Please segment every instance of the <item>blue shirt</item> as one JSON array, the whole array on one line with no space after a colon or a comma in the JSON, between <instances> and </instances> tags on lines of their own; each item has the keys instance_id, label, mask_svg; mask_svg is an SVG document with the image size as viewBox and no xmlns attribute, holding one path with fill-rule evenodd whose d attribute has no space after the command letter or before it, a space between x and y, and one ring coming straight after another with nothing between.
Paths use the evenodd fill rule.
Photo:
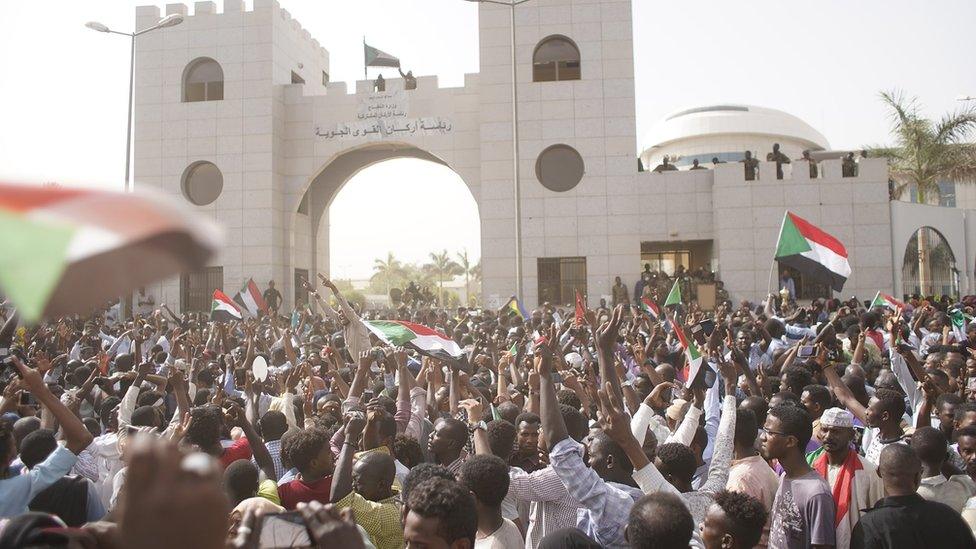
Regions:
<instances>
[{"instance_id":1,"label":"blue shirt","mask_svg":"<svg viewBox=\"0 0 976 549\"><path fill-rule=\"evenodd\" d=\"M582 445L567 437L555 444L550 454L551 465L570 495L579 501L581 508L578 512L577 527L597 543L609 548L630 548L624 534L630 511L636 501L644 495L642 491L631 486L605 481L582 461Z\"/></svg>"},{"instance_id":2,"label":"blue shirt","mask_svg":"<svg viewBox=\"0 0 976 549\"><path fill-rule=\"evenodd\" d=\"M69 472L77 460L77 456L65 447L59 445L45 460L24 474L0 480L0 518L12 517L27 512L29 503L37 494L51 485Z\"/></svg>"}]
</instances>

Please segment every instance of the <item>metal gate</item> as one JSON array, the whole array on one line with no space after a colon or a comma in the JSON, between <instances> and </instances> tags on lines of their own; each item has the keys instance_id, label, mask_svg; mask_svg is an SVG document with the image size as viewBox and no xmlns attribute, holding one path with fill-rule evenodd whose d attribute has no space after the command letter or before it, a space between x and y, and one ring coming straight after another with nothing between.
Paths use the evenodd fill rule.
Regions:
<instances>
[{"instance_id":1,"label":"metal gate","mask_svg":"<svg viewBox=\"0 0 976 549\"><path fill-rule=\"evenodd\" d=\"M189 311L204 312L210 311L212 302L213 290L218 289L223 290L223 270L221 266L207 267L199 271L181 274L180 294L181 298L181 311L185 312Z\"/></svg>"},{"instance_id":2,"label":"metal gate","mask_svg":"<svg viewBox=\"0 0 976 549\"><path fill-rule=\"evenodd\" d=\"M537 262L538 276L538 294L540 303L549 302L562 305L568 305L575 302L575 291L579 290L582 295L586 295L587 280L586 275L586 257L564 257L562 258L538 258Z\"/></svg>"}]
</instances>

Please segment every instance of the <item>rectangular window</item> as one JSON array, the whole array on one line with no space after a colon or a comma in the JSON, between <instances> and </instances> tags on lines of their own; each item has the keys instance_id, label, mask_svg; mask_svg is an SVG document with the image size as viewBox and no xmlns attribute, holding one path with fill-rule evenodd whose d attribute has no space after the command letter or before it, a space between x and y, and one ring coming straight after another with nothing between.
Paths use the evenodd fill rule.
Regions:
<instances>
[{"instance_id":1,"label":"rectangular window","mask_svg":"<svg viewBox=\"0 0 976 549\"><path fill-rule=\"evenodd\" d=\"M322 84L323 86L327 86L329 82L329 75L326 71L322 71Z\"/></svg>"},{"instance_id":2,"label":"rectangular window","mask_svg":"<svg viewBox=\"0 0 976 549\"><path fill-rule=\"evenodd\" d=\"M309 293L303 286L303 281L309 281L309 271L306 269L300 269L296 268L294 272L294 302L296 306L300 304L308 304L309 297Z\"/></svg>"},{"instance_id":3,"label":"rectangular window","mask_svg":"<svg viewBox=\"0 0 976 549\"><path fill-rule=\"evenodd\" d=\"M206 267L199 271L181 274L180 300L181 311L207 312L211 309L213 293L215 289L223 290L223 271L222 266Z\"/></svg>"},{"instance_id":4,"label":"rectangular window","mask_svg":"<svg viewBox=\"0 0 976 549\"><path fill-rule=\"evenodd\" d=\"M294 84L304 84L305 80L299 75L293 71L291 73L291 83Z\"/></svg>"},{"instance_id":5,"label":"rectangular window","mask_svg":"<svg viewBox=\"0 0 976 549\"><path fill-rule=\"evenodd\" d=\"M539 303L550 302L554 304L567 305L575 302L575 293L578 289L581 294L586 295L587 284L586 271L586 257L564 257L562 258L538 258L537 262Z\"/></svg>"}]
</instances>

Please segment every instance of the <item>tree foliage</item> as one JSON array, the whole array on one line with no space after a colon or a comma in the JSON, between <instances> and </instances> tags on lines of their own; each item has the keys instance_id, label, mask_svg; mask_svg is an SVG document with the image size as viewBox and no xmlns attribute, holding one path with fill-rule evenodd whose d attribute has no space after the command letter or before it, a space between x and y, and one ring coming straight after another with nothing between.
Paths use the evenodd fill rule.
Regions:
<instances>
[{"instance_id":1,"label":"tree foliage","mask_svg":"<svg viewBox=\"0 0 976 549\"><path fill-rule=\"evenodd\" d=\"M976 108L972 107L946 114L936 122L921 115L921 106L916 97L906 98L902 91L881 92L880 96L888 109L892 124L891 133L895 143L889 147L878 146L869 149L873 156L888 158L890 175L895 184L894 194L897 199L910 186L915 185L918 202L924 203L927 198L937 196L939 181L951 181L959 183L976 181L976 145L967 141L976 129Z\"/></svg>"}]
</instances>

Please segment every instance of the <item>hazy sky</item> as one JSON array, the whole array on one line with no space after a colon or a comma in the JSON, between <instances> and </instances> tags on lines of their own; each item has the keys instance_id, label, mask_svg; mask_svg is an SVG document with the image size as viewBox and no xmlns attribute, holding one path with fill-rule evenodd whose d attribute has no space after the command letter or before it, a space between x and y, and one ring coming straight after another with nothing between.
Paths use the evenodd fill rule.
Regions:
<instances>
[{"instance_id":1,"label":"hazy sky","mask_svg":"<svg viewBox=\"0 0 976 549\"><path fill-rule=\"evenodd\" d=\"M878 90L898 88L918 96L932 116L958 107L958 94L976 95L976 75L971 57L976 48L976 3L972 0L820 0L816 2L697 0L670 1L634 0L638 137L668 112L695 105L730 102L747 103L786 110L818 128L835 148L851 148L885 141L889 124L877 97ZM119 187L123 175L128 56L127 38L97 33L82 27L90 19L122 30L132 29L135 6L153 2L125 0L0 0L0 178ZM330 51L332 80L351 80L362 77L362 39L397 56L417 75L438 74L443 85L461 85L464 72L478 72L477 6L462 0L279 0ZM357 189L382 189L385 165L361 173L337 199L366 211L377 211L376 194ZM399 178L408 177L415 190L460 186L452 172L401 160ZM420 232L408 239L397 255L422 258L432 249L466 247L457 239L431 242ZM358 276L369 272L372 257L386 255L385 247L361 253L365 260L334 258L333 263ZM476 221L467 230L444 223L432 233L466 236L470 252L478 250ZM424 207L413 192L397 197L384 192L387 201L415 211ZM350 226L333 226L344 235L361 229L362 219L350 220ZM409 238L413 225L389 222ZM370 226L384 223L381 215Z\"/></svg>"}]
</instances>

